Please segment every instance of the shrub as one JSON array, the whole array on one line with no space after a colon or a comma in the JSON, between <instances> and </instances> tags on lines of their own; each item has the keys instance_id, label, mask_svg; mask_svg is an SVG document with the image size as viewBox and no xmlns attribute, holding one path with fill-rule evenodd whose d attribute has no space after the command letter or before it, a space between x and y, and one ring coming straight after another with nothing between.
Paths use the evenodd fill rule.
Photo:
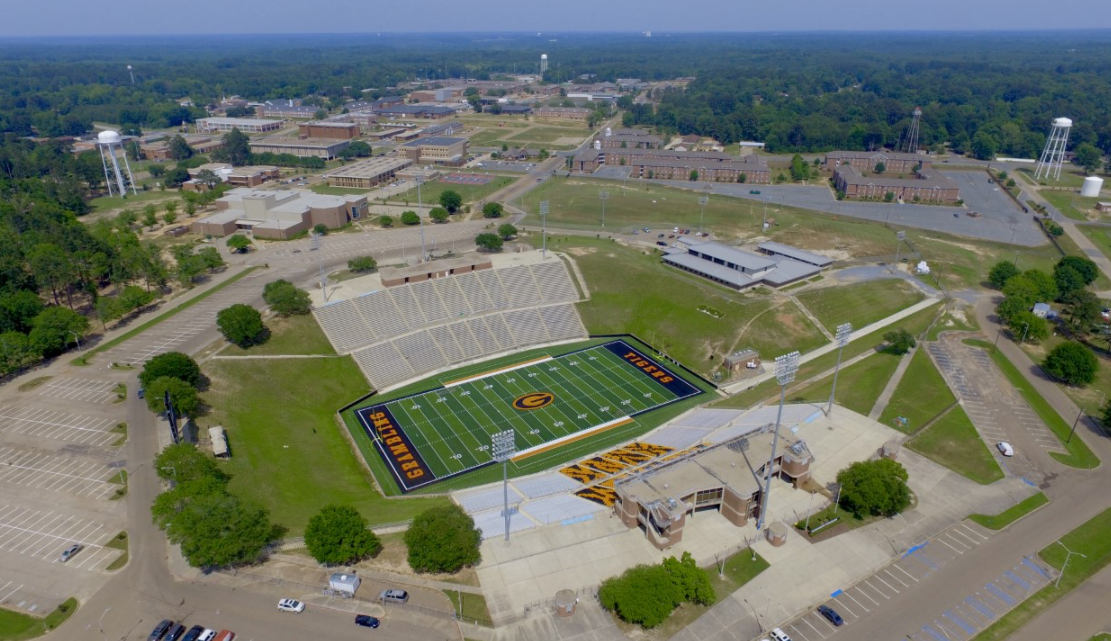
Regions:
<instances>
[{"instance_id":1,"label":"shrub","mask_svg":"<svg viewBox=\"0 0 1111 641\"><path fill-rule=\"evenodd\" d=\"M363 256L359 257L353 258L348 261L348 269L355 273L369 273L375 271L377 266L376 260L370 256Z\"/></svg>"},{"instance_id":2,"label":"shrub","mask_svg":"<svg viewBox=\"0 0 1111 641\"><path fill-rule=\"evenodd\" d=\"M859 518L868 515L894 516L910 505L910 492L907 485L908 473L902 465L890 459L879 459L854 463L837 474L837 481L841 485L839 505Z\"/></svg>"},{"instance_id":3,"label":"shrub","mask_svg":"<svg viewBox=\"0 0 1111 641\"><path fill-rule=\"evenodd\" d=\"M281 316L300 315L309 313L311 309L311 302L308 292L295 286L287 280L281 279L264 285L263 299L272 310Z\"/></svg>"},{"instance_id":4,"label":"shrub","mask_svg":"<svg viewBox=\"0 0 1111 641\"><path fill-rule=\"evenodd\" d=\"M313 226L313 232L318 235L327 235L328 229L326 225L322 223L319 223Z\"/></svg>"},{"instance_id":5,"label":"shrub","mask_svg":"<svg viewBox=\"0 0 1111 641\"><path fill-rule=\"evenodd\" d=\"M306 546L314 559L323 564L332 565L352 563L377 554L382 546L377 536L368 529L367 521L354 507L348 506L327 505L311 518L306 529L304 538Z\"/></svg>"},{"instance_id":6,"label":"shrub","mask_svg":"<svg viewBox=\"0 0 1111 641\"><path fill-rule=\"evenodd\" d=\"M905 354L917 344L913 335L909 333L906 329L901 328L899 329L890 331L884 334L884 339L888 344L887 351L894 354L901 355Z\"/></svg>"},{"instance_id":7,"label":"shrub","mask_svg":"<svg viewBox=\"0 0 1111 641\"><path fill-rule=\"evenodd\" d=\"M504 213L504 208L500 203L494 202L488 202L483 207L483 216L486 218L500 218Z\"/></svg>"},{"instance_id":8,"label":"shrub","mask_svg":"<svg viewBox=\"0 0 1111 641\"><path fill-rule=\"evenodd\" d=\"M690 602L702 605L713 605L716 597L707 573L698 567L689 552L684 552L681 560L671 556L658 565L639 565L629 569L621 575L604 580L599 590L599 598L604 608L616 613L622 620L649 628L656 627L665 620L678 605L684 602Z\"/></svg>"},{"instance_id":9,"label":"shrub","mask_svg":"<svg viewBox=\"0 0 1111 641\"><path fill-rule=\"evenodd\" d=\"M997 289L1002 290L1008 280L1013 277L1021 273L1015 265L1009 261L1000 261L993 266L989 272L988 277L990 284Z\"/></svg>"},{"instance_id":10,"label":"shrub","mask_svg":"<svg viewBox=\"0 0 1111 641\"><path fill-rule=\"evenodd\" d=\"M435 223L443 223L448 221L450 217L449 211L441 207L434 207L429 211L429 216Z\"/></svg>"},{"instance_id":11,"label":"shrub","mask_svg":"<svg viewBox=\"0 0 1111 641\"><path fill-rule=\"evenodd\" d=\"M412 211L407 211L402 213L400 219L403 225L418 225L421 221L419 215Z\"/></svg>"},{"instance_id":12,"label":"shrub","mask_svg":"<svg viewBox=\"0 0 1111 641\"><path fill-rule=\"evenodd\" d=\"M484 233L476 236L475 241L476 246L481 250L492 252L500 251L503 245L503 241L501 237L496 234L490 233Z\"/></svg>"},{"instance_id":13,"label":"shrub","mask_svg":"<svg viewBox=\"0 0 1111 641\"><path fill-rule=\"evenodd\" d=\"M416 516L404 535L404 540L408 549L408 563L415 572L454 573L463 567L476 564L481 558L479 547L481 543L481 532L475 527L473 518L456 505L428 509Z\"/></svg>"}]
</instances>

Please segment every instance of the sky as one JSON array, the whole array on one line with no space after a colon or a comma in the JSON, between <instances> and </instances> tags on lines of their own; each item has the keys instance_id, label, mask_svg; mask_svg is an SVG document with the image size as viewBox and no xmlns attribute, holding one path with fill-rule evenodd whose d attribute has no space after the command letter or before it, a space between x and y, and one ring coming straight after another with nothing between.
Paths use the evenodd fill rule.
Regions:
<instances>
[{"instance_id":1,"label":"sky","mask_svg":"<svg viewBox=\"0 0 1111 641\"><path fill-rule=\"evenodd\" d=\"M683 32L886 31L926 30L939 31L1111 29L1111 11L1106 0L1057 0L1049 3L1027 0L797 0L790 2L746 0L553 0L421 0L397 3L386 0L327 0L318 3L301 0L267 0L260 2L217 0L192 0L182 3L159 0L7 0L0 12L0 37L213 34L429 32L490 32L653 31L653 35Z\"/></svg>"}]
</instances>

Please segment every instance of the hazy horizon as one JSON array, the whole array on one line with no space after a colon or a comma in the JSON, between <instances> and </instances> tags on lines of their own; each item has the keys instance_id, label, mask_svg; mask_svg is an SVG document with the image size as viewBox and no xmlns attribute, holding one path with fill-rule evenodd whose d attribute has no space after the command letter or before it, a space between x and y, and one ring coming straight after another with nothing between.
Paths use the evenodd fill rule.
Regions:
<instances>
[{"instance_id":1,"label":"hazy horizon","mask_svg":"<svg viewBox=\"0 0 1111 641\"><path fill-rule=\"evenodd\" d=\"M42 0L36 3L15 3L5 9L5 19L0 25L0 36L4 39L176 35L337 35L481 33L546 34L653 32L653 36L706 33L827 33L1087 31L1111 29L1111 14L1105 0L1061 0L1048 11L1033 3L998 0L937 0L924 4L840 0L836 3L813 3L813 7L760 5L746 6L724 0L702 0L695 11L685 10L663 0L620 0L604 3L576 0L543 4L524 4L507 0L483 0L467 5L445 0L426 0L416 13L404 6L375 6L359 0L337 0L305 10L305 4L291 0L272 0L267 4L229 3L219 0L197 0L185 7L164 5L146 0L112 0L110 13L103 6L83 0Z\"/></svg>"}]
</instances>

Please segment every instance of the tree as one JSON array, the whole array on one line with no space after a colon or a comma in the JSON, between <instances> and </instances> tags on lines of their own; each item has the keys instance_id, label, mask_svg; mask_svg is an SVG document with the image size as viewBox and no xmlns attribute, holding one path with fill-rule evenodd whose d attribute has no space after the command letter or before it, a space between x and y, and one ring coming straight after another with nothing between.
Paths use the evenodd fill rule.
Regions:
<instances>
[{"instance_id":1,"label":"tree","mask_svg":"<svg viewBox=\"0 0 1111 641\"><path fill-rule=\"evenodd\" d=\"M1111 400L1108 400L1102 409L1101 424L1107 429L1111 430Z\"/></svg>"},{"instance_id":2,"label":"tree","mask_svg":"<svg viewBox=\"0 0 1111 641\"><path fill-rule=\"evenodd\" d=\"M1000 261L993 266L989 272L988 278L991 285L997 289L1002 290L1008 280L1022 272L1010 261Z\"/></svg>"},{"instance_id":3,"label":"tree","mask_svg":"<svg viewBox=\"0 0 1111 641\"><path fill-rule=\"evenodd\" d=\"M415 225L420 224L421 220L418 214L413 211L406 211L401 214L400 219L401 223L405 225Z\"/></svg>"},{"instance_id":4,"label":"tree","mask_svg":"<svg viewBox=\"0 0 1111 641\"><path fill-rule=\"evenodd\" d=\"M369 273L375 271L377 266L376 260L370 256L362 256L353 258L348 261L348 269L353 272L358 273Z\"/></svg>"},{"instance_id":5,"label":"tree","mask_svg":"<svg viewBox=\"0 0 1111 641\"><path fill-rule=\"evenodd\" d=\"M438 196L438 201L442 207L446 209L449 213L454 214L461 207L463 199L460 194L452 190L445 190Z\"/></svg>"},{"instance_id":6,"label":"tree","mask_svg":"<svg viewBox=\"0 0 1111 641\"><path fill-rule=\"evenodd\" d=\"M1055 265L1054 270L1070 267L1074 269L1083 277L1084 286L1091 285L1099 276L1099 269L1095 262L1087 258L1079 256L1065 256Z\"/></svg>"},{"instance_id":7,"label":"tree","mask_svg":"<svg viewBox=\"0 0 1111 641\"><path fill-rule=\"evenodd\" d=\"M187 143L183 137L179 134L174 136L169 143L168 150L169 157L173 160L182 160L190 158L194 155L194 151Z\"/></svg>"},{"instance_id":8,"label":"tree","mask_svg":"<svg viewBox=\"0 0 1111 641\"><path fill-rule=\"evenodd\" d=\"M1024 312L1029 312L1032 306L1024 298L1011 296L1003 299L996 308L997 313L1001 319L1007 322Z\"/></svg>"},{"instance_id":9,"label":"tree","mask_svg":"<svg viewBox=\"0 0 1111 641\"><path fill-rule=\"evenodd\" d=\"M339 153L342 158L363 158L372 156L372 148L366 142L358 140L353 140Z\"/></svg>"},{"instance_id":10,"label":"tree","mask_svg":"<svg viewBox=\"0 0 1111 641\"><path fill-rule=\"evenodd\" d=\"M1023 310L1005 319L1012 335L1022 341L1037 343L1048 338L1051 332L1048 321L1034 314L1030 311Z\"/></svg>"},{"instance_id":11,"label":"tree","mask_svg":"<svg viewBox=\"0 0 1111 641\"><path fill-rule=\"evenodd\" d=\"M1052 301L1058 299L1058 289L1053 277L1049 274L1041 270L1031 269L1023 273L1023 276L1031 282L1037 289L1037 298L1039 302L1044 301Z\"/></svg>"},{"instance_id":12,"label":"tree","mask_svg":"<svg viewBox=\"0 0 1111 641\"><path fill-rule=\"evenodd\" d=\"M152 380L145 386L145 399L149 410L157 414L165 411L164 398L166 393L169 393L171 401L176 413L192 416L200 404L196 388L192 385L179 379L167 376L163 376Z\"/></svg>"},{"instance_id":13,"label":"tree","mask_svg":"<svg viewBox=\"0 0 1111 641\"><path fill-rule=\"evenodd\" d=\"M802 157L800 154L796 154L792 157L790 170L792 178L795 182L807 180L810 176L810 167Z\"/></svg>"},{"instance_id":14,"label":"tree","mask_svg":"<svg viewBox=\"0 0 1111 641\"><path fill-rule=\"evenodd\" d=\"M1075 292L1083 290L1085 286L1084 278L1079 271L1070 265L1059 265L1055 267L1053 277L1060 299L1062 300Z\"/></svg>"},{"instance_id":15,"label":"tree","mask_svg":"<svg viewBox=\"0 0 1111 641\"><path fill-rule=\"evenodd\" d=\"M230 237L226 241L226 245L232 250L238 253L246 253L252 243L251 239L243 235L236 234Z\"/></svg>"},{"instance_id":16,"label":"tree","mask_svg":"<svg viewBox=\"0 0 1111 641\"><path fill-rule=\"evenodd\" d=\"M199 171L194 179L198 183L211 190L222 182L219 176L211 170L206 168Z\"/></svg>"},{"instance_id":17,"label":"tree","mask_svg":"<svg viewBox=\"0 0 1111 641\"><path fill-rule=\"evenodd\" d=\"M1102 152L1092 144L1086 142L1078 145L1075 149L1075 162L1084 169L1086 174L1092 174L1102 165Z\"/></svg>"},{"instance_id":18,"label":"tree","mask_svg":"<svg viewBox=\"0 0 1111 641\"><path fill-rule=\"evenodd\" d=\"M182 442L181 443L168 445L157 454L154 460L155 473L164 481L173 481L179 484L209 478L225 483L228 479L227 475L221 470L212 457L199 450L192 443Z\"/></svg>"},{"instance_id":19,"label":"tree","mask_svg":"<svg viewBox=\"0 0 1111 641\"><path fill-rule=\"evenodd\" d=\"M33 345L28 335L15 331L0 333L0 375L6 375L17 372L41 359L42 355Z\"/></svg>"},{"instance_id":20,"label":"tree","mask_svg":"<svg viewBox=\"0 0 1111 641\"><path fill-rule=\"evenodd\" d=\"M317 235L321 235L322 236L328 234L328 228L324 223L319 223L313 226L313 233Z\"/></svg>"},{"instance_id":21,"label":"tree","mask_svg":"<svg viewBox=\"0 0 1111 641\"><path fill-rule=\"evenodd\" d=\"M882 174L886 171L886 167L885 163L881 161L882 162L877 162L874 168L874 172L877 174Z\"/></svg>"},{"instance_id":22,"label":"tree","mask_svg":"<svg viewBox=\"0 0 1111 641\"><path fill-rule=\"evenodd\" d=\"M1098 361L1094 353L1080 342L1066 341L1053 348L1042 362L1042 368L1046 373L1068 385L1083 386L1090 384L1095 380L1099 367Z\"/></svg>"},{"instance_id":23,"label":"tree","mask_svg":"<svg viewBox=\"0 0 1111 641\"><path fill-rule=\"evenodd\" d=\"M182 553L191 566L201 568L217 568L255 563L263 557L267 545L275 534L275 528L264 509L226 492L210 492L194 497L165 527L169 541L180 544Z\"/></svg>"},{"instance_id":24,"label":"tree","mask_svg":"<svg viewBox=\"0 0 1111 641\"><path fill-rule=\"evenodd\" d=\"M59 304L59 293L68 291L74 279L73 270L69 255L59 246L48 243L39 243L33 247L27 255L27 261L36 281L40 287L49 288L53 296L55 304Z\"/></svg>"},{"instance_id":25,"label":"tree","mask_svg":"<svg viewBox=\"0 0 1111 641\"><path fill-rule=\"evenodd\" d=\"M838 473L837 480L840 485L840 506L860 518L867 515L892 517L910 505L910 491L907 485L908 473L902 465L890 459L882 458L875 460L856 462Z\"/></svg>"},{"instance_id":26,"label":"tree","mask_svg":"<svg viewBox=\"0 0 1111 641\"><path fill-rule=\"evenodd\" d=\"M377 554L382 546L377 536L369 530L366 519L352 506L327 505L311 518L305 531L304 540L310 554L320 563L327 565L349 564Z\"/></svg>"},{"instance_id":27,"label":"tree","mask_svg":"<svg viewBox=\"0 0 1111 641\"><path fill-rule=\"evenodd\" d=\"M476 236L475 241L476 246L481 250L492 252L496 252L501 250L503 245L503 239L496 234L490 233L484 233Z\"/></svg>"},{"instance_id":28,"label":"tree","mask_svg":"<svg viewBox=\"0 0 1111 641\"><path fill-rule=\"evenodd\" d=\"M378 224L384 228L391 228L393 225L394 219L389 216L384 215L378 218Z\"/></svg>"},{"instance_id":29,"label":"tree","mask_svg":"<svg viewBox=\"0 0 1111 641\"><path fill-rule=\"evenodd\" d=\"M33 326L29 334L29 338L32 349L46 357L54 356L64 351L68 345L77 345L80 339L88 330L89 322L87 318L67 308L54 306L44 309L32 322Z\"/></svg>"},{"instance_id":30,"label":"tree","mask_svg":"<svg viewBox=\"0 0 1111 641\"><path fill-rule=\"evenodd\" d=\"M599 587L599 600L605 609L615 612L622 620L650 629L659 626L682 601L681 588L672 580L662 565L651 566L642 564L626 570L622 575L606 579Z\"/></svg>"},{"instance_id":31,"label":"tree","mask_svg":"<svg viewBox=\"0 0 1111 641\"><path fill-rule=\"evenodd\" d=\"M166 377L174 378L195 386L199 383L201 376L201 371L196 361L186 354L179 352L167 352L155 356L146 362L138 378L139 382L145 387L157 378Z\"/></svg>"},{"instance_id":32,"label":"tree","mask_svg":"<svg viewBox=\"0 0 1111 641\"><path fill-rule=\"evenodd\" d=\"M153 228L157 223L157 210L153 204L148 204L143 211L143 224L149 228L153 229Z\"/></svg>"},{"instance_id":33,"label":"tree","mask_svg":"<svg viewBox=\"0 0 1111 641\"><path fill-rule=\"evenodd\" d=\"M1097 296L1089 290L1077 290L1070 293L1062 299L1068 307L1069 319L1069 327L1076 333L1082 335L1088 334L1092 326L1098 322L1103 305Z\"/></svg>"},{"instance_id":34,"label":"tree","mask_svg":"<svg viewBox=\"0 0 1111 641\"><path fill-rule=\"evenodd\" d=\"M439 223L444 223L448 221L450 217L449 211L441 207L435 207L430 210L429 215L432 221Z\"/></svg>"},{"instance_id":35,"label":"tree","mask_svg":"<svg viewBox=\"0 0 1111 641\"><path fill-rule=\"evenodd\" d=\"M998 150L998 143L996 139L985 131L980 130L974 135L971 142L971 150L974 157L980 160L993 160Z\"/></svg>"},{"instance_id":36,"label":"tree","mask_svg":"<svg viewBox=\"0 0 1111 641\"><path fill-rule=\"evenodd\" d=\"M233 129L222 137L223 145L221 152L225 161L235 166L243 166L250 165L252 161L252 156L249 145L249 137L236 128Z\"/></svg>"},{"instance_id":37,"label":"tree","mask_svg":"<svg viewBox=\"0 0 1111 641\"><path fill-rule=\"evenodd\" d=\"M888 345L887 350L891 353L899 355L905 354L917 344L913 335L904 328L897 329L884 333L884 340Z\"/></svg>"},{"instance_id":38,"label":"tree","mask_svg":"<svg viewBox=\"0 0 1111 641\"><path fill-rule=\"evenodd\" d=\"M884 196L884 200L889 203L892 202L895 198L895 193L891 191L887 191Z\"/></svg>"},{"instance_id":39,"label":"tree","mask_svg":"<svg viewBox=\"0 0 1111 641\"><path fill-rule=\"evenodd\" d=\"M281 316L286 317L293 315L301 315L308 314L311 310L311 302L308 292L295 286L287 280L282 279L265 284L263 292L263 299L272 310Z\"/></svg>"},{"instance_id":40,"label":"tree","mask_svg":"<svg viewBox=\"0 0 1111 641\"><path fill-rule=\"evenodd\" d=\"M183 184L191 179L187 169L179 166L166 172L163 183L166 187L173 188L179 187Z\"/></svg>"},{"instance_id":41,"label":"tree","mask_svg":"<svg viewBox=\"0 0 1111 641\"><path fill-rule=\"evenodd\" d=\"M484 218L500 218L504 213L504 208L502 204L495 202L488 202L483 207L483 214Z\"/></svg>"},{"instance_id":42,"label":"tree","mask_svg":"<svg viewBox=\"0 0 1111 641\"><path fill-rule=\"evenodd\" d=\"M0 294L0 332L17 332L26 333L30 331L33 325L34 318L43 311L44 307L38 295L31 291L25 290L20 290L10 293Z\"/></svg>"},{"instance_id":43,"label":"tree","mask_svg":"<svg viewBox=\"0 0 1111 641\"><path fill-rule=\"evenodd\" d=\"M415 572L453 573L465 566L470 566L480 562L481 531L475 527L473 519L460 507L454 504L424 511L415 517L403 537L408 550L408 563Z\"/></svg>"},{"instance_id":44,"label":"tree","mask_svg":"<svg viewBox=\"0 0 1111 641\"><path fill-rule=\"evenodd\" d=\"M519 230L513 225L509 223L506 223L499 226L498 231L499 236L504 240L508 240L516 236Z\"/></svg>"},{"instance_id":45,"label":"tree","mask_svg":"<svg viewBox=\"0 0 1111 641\"><path fill-rule=\"evenodd\" d=\"M176 221L177 217L176 210L172 209L168 207L166 212L163 215L163 221L168 225L172 225Z\"/></svg>"},{"instance_id":46,"label":"tree","mask_svg":"<svg viewBox=\"0 0 1111 641\"><path fill-rule=\"evenodd\" d=\"M697 181L699 178L699 172L696 170L691 170L689 174L689 180L692 181Z\"/></svg>"},{"instance_id":47,"label":"tree","mask_svg":"<svg viewBox=\"0 0 1111 641\"><path fill-rule=\"evenodd\" d=\"M156 164L152 164L146 168L151 177L157 179L164 175L166 170L164 165Z\"/></svg>"},{"instance_id":48,"label":"tree","mask_svg":"<svg viewBox=\"0 0 1111 641\"><path fill-rule=\"evenodd\" d=\"M217 327L224 337L230 342L242 348L266 341L266 328L262 321L260 313L251 306L240 303L221 310L217 315Z\"/></svg>"},{"instance_id":49,"label":"tree","mask_svg":"<svg viewBox=\"0 0 1111 641\"><path fill-rule=\"evenodd\" d=\"M1028 309L1032 307L1035 303L1040 301L1040 291L1039 286L1024 273L1009 279L1004 287L1003 292L1007 298L1013 298L1018 301L1022 301L1024 307Z\"/></svg>"}]
</instances>

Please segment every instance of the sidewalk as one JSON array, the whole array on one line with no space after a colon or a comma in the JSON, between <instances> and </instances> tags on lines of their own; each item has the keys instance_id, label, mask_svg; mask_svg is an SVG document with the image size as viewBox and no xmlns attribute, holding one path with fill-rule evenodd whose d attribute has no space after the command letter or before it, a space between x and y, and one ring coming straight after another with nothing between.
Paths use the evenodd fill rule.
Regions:
<instances>
[{"instance_id":1,"label":"sidewalk","mask_svg":"<svg viewBox=\"0 0 1111 641\"><path fill-rule=\"evenodd\" d=\"M903 377L913 357L921 345L918 345L904 354L895 371L877 400L874 406L868 415L871 420L878 420L889 403L899 383Z\"/></svg>"}]
</instances>

